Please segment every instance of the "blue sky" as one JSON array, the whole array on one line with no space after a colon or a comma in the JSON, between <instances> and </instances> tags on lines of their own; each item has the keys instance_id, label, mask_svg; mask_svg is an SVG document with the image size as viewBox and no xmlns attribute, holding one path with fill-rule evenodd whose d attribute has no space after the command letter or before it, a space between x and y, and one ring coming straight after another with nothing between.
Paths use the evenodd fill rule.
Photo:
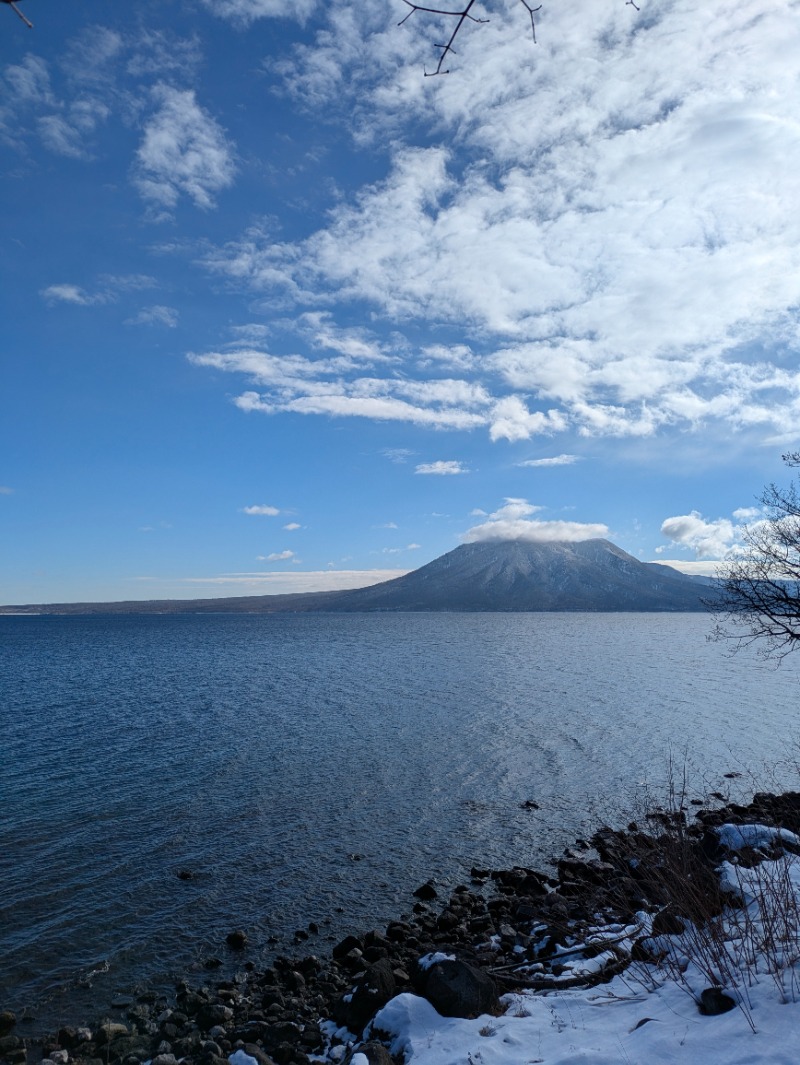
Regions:
<instances>
[{"instance_id":1,"label":"blue sky","mask_svg":"<svg viewBox=\"0 0 800 1065\"><path fill-rule=\"evenodd\" d=\"M466 26L446 77L426 77L446 28L420 12L398 27L408 8L399 0L145 0L136 4L19 0L32 31L5 5L0 13L0 139L2 143L2 377L0 387L0 602L209 596L351 586L419 566L468 539L562 539L604 535L638 557L707 569L735 548L764 482L787 478L779 456L800 440L800 122L800 4L665 1L596 0L542 5L534 45L524 8L511 0L485 0L486 24Z\"/></svg>"}]
</instances>

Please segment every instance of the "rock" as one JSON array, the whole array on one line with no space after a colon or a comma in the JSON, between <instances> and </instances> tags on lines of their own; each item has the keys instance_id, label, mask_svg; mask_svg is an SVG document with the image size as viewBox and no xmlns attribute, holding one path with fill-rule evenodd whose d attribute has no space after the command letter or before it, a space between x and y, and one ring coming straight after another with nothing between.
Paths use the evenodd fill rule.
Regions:
<instances>
[{"instance_id":1,"label":"rock","mask_svg":"<svg viewBox=\"0 0 800 1065\"><path fill-rule=\"evenodd\" d=\"M220 1004L214 1004L210 1003L203 1006L198 1012L196 1018L198 1025L202 1031L207 1031L211 1035L211 1030L233 1019L234 1013L231 1008Z\"/></svg>"},{"instance_id":2,"label":"rock","mask_svg":"<svg viewBox=\"0 0 800 1065\"><path fill-rule=\"evenodd\" d=\"M12 1011L6 1010L0 1011L0 1037L7 1035L16 1024L16 1016Z\"/></svg>"},{"instance_id":3,"label":"rock","mask_svg":"<svg viewBox=\"0 0 800 1065\"><path fill-rule=\"evenodd\" d=\"M428 881L417 888L413 893L414 896L422 901L431 901L437 898L438 894L432 882Z\"/></svg>"},{"instance_id":4,"label":"rock","mask_svg":"<svg viewBox=\"0 0 800 1065\"><path fill-rule=\"evenodd\" d=\"M244 948L247 943L247 936L245 932L241 930L237 930L229 933L226 937L226 943L233 949L239 950Z\"/></svg>"},{"instance_id":5,"label":"rock","mask_svg":"<svg viewBox=\"0 0 800 1065\"><path fill-rule=\"evenodd\" d=\"M262 1048L252 1043L245 1043L243 1049L246 1054L257 1062L257 1065L274 1065L273 1060L266 1054Z\"/></svg>"},{"instance_id":6,"label":"rock","mask_svg":"<svg viewBox=\"0 0 800 1065\"><path fill-rule=\"evenodd\" d=\"M382 1044L373 1040L364 1044L360 1047L358 1052L365 1056L370 1065L394 1065L392 1057L388 1049Z\"/></svg>"},{"instance_id":7,"label":"rock","mask_svg":"<svg viewBox=\"0 0 800 1065\"><path fill-rule=\"evenodd\" d=\"M652 923L652 936L671 935L680 935L684 933L686 929L686 923L684 919L668 909L664 909L659 911L655 916Z\"/></svg>"},{"instance_id":8,"label":"rock","mask_svg":"<svg viewBox=\"0 0 800 1065\"><path fill-rule=\"evenodd\" d=\"M353 935L348 935L335 946L333 948L331 953L333 958L336 960L343 958L354 950L363 950L363 943Z\"/></svg>"},{"instance_id":9,"label":"rock","mask_svg":"<svg viewBox=\"0 0 800 1065\"><path fill-rule=\"evenodd\" d=\"M722 1014L727 1012L735 1008L737 1004L733 998L726 994L719 987L711 987L704 990L701 994L698 1003L699 1012L704 1015L711 1016Z\"/></svg>"},{"instance_id":10,"label":"rock","mask_svg":"<svg viewBox=\"0 0 800 1065\"><path fill-rule=\"evenodd\" d=\"M100 1026L95 1035L95 1041L98 1047L105 1046L120 1038L129 1036L130 1032L125 1025L114 1023L109 1023Z\"/></svg>"},{"instance_id":11,"label":"rock","mask_svg":"<svg viewBox=\"0 0 800 1065\"><path fill-rule=\"evenodd\" d=\"M500 1008L495 982L485 972L465 962L457 960L439 961L431 966L420 982L422 993L441 1015L447 1017L474 1018L486 1013L497 1013Z\"/></svg>"},{"instance_id":12,"label":"rock","mask_svg":"<svg viewBox=\"0 0 800 1065\"><path fill-rule=\"evenodd\" d=\"M203 965L206 970L213 970L217 969L221 967L222 963L221 959L217 957L210 957L204 960Z\"/></svg>"},{"instance_id":13,"label":"rock","mask_svg":"<svg viewBox=\"0 0 800 1065\"><path fill-rule=\"evenodd\" d=\"M366 968L364 975L350 994L344 996L334 1007L334 1018L339 1025L347 1028L354 1033L361 1032L377 1011L385 1005L394 995L397 988L389 959L381 959Z\"/></svg>"},{"instance_id":14,"label":"rock","mask_svg":"<svg viewBox=\"0 0 800 1065\"><path fill-rule=\"evenodd\" d=\"M387 927L386 936L389 941L396 943L403 943L407 938L413 934L413 930L408 923L401 921L390 922Z\"/></svg>"},{"instance_id":15,"label":"rock","mask_svg":"<svg viewBox=\"0 0 800 1065\"><path fill-rule=\"evenodd\" d=\"M185 881L191 880L194 878L194 874L189 870L183 869L177 872L178 879Z\"/></svg>"}]
</instances>

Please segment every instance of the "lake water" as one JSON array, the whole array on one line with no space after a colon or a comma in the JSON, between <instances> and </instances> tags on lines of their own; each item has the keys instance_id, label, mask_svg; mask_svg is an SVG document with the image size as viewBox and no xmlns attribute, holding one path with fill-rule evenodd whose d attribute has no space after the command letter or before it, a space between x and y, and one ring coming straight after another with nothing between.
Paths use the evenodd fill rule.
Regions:
<instances>
[{"instance_id":1,"label":"lake water","mask_svg":"<svg viewBox=\"0 0 800 1065\"><path fill-rule=\"evenodd\" d=\"M32 1009L35 1030L96 1017L117 992L193 970L211 954L233 964L223 942L229 930L245 928L252 944L245 956L261 962L292 948L292 933L314 921L322 928L301 950L321 952L334 937L390 920L410 908L412 889L432 875L444 885L465 880L471 865L543 864L604 820L622 823L635 811L646 785L660 795L670 750L680 767L687 761L698 789L794 786L799 672L791 658L781 669L707 641L712 622L705 615L527 614L400 614L56 618L0 616L0 1008ZM520 809L530 798L540 810Z\"/></svg>"}]
</instances>

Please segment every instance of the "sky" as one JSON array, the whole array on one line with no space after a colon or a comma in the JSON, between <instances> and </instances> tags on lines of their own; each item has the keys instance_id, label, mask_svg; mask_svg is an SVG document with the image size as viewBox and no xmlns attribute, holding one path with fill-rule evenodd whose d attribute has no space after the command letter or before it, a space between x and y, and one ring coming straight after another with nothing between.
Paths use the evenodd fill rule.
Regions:
<instances>
[{"instance_id":1,"label":"sky","mask_svg":"<svg viewBox=\"0 0 800 1065\"><path fill-rule=\"evenodd\" d=\"M5 4L0 12L1 294L0 405L0 603L182 598L350 587L414 569L464 542L508 537L536 540L606 537L638 558L709 572L741 543L742 526L759 518L758 497L765 483L790 480L780 455L800 443L800 3L769 0L543 2L534 22L517 0L480 0L441 76L430 75L453 21L412 9L402 0L85 0L18 0L32 30Z\"/></svg>"}]
</instances>

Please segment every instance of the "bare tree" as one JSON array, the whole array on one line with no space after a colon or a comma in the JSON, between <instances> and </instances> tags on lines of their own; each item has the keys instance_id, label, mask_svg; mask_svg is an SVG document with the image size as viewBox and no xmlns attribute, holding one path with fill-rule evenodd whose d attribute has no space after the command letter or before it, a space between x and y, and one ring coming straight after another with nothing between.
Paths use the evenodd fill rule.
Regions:
<instances>
[{"instance_id":1,"label":"bare tree","mask_svg":"<svg viewBox=\"0 0 800 1065\"><path fill-rule=\"evenodd\" d=\"M718 618L715 636L733 641L736 646L757 643L765 657L782 658L792 650L800 647L800 480L796 479L788 488L781 488L773 483L766 487L759 500L764 510L764 517L744 527L742 551L719 568L720 598L709 602ZM781 456L789 467L800 467L800 452L791 452Z\"/></svg>"}]
</instances>

